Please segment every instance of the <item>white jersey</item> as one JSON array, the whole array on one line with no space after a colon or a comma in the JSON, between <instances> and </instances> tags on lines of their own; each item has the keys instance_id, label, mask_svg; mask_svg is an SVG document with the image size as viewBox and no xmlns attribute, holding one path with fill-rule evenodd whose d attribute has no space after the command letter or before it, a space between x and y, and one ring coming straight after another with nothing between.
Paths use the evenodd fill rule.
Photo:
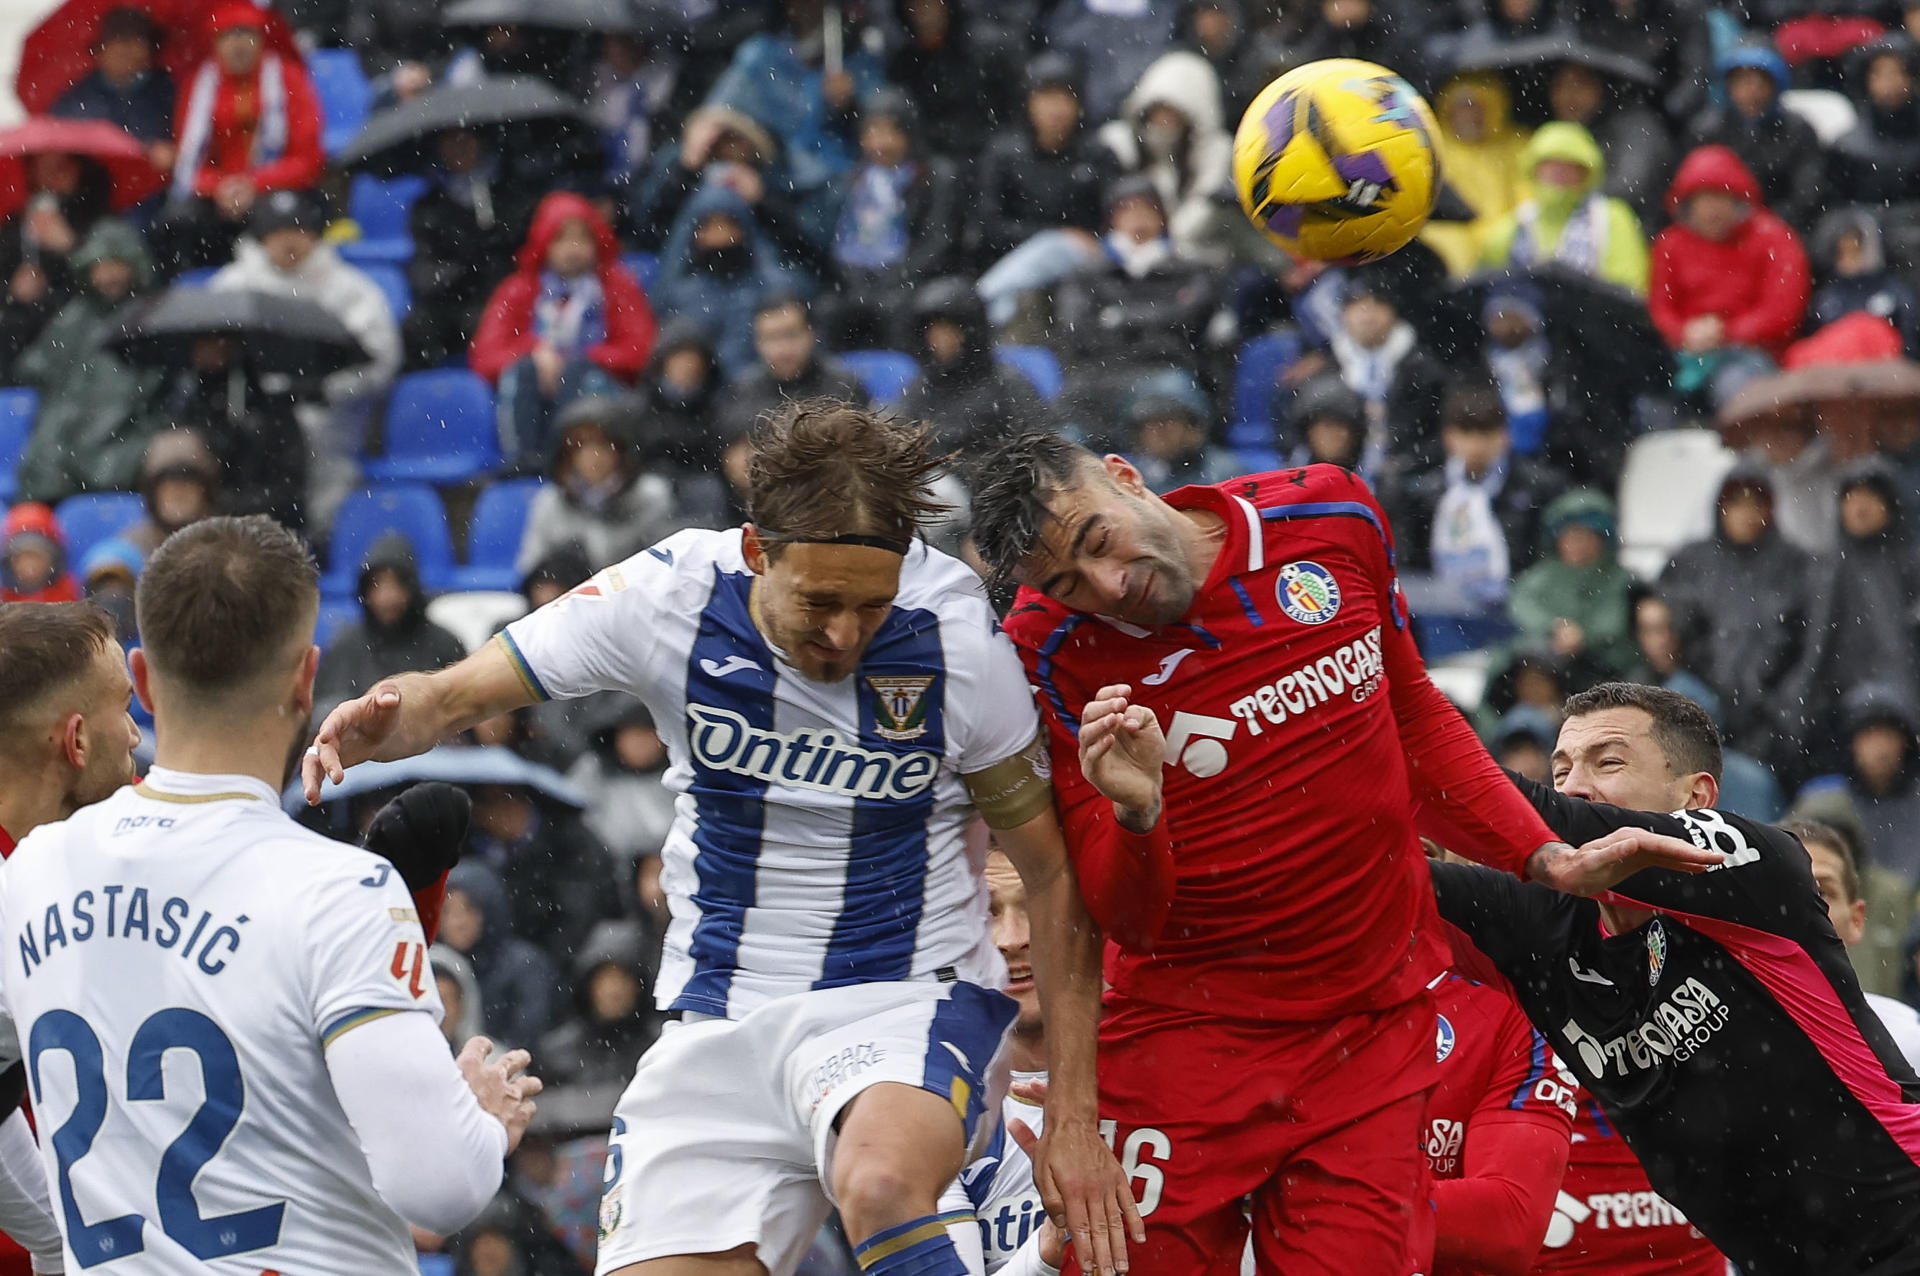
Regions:
<instances>
[{"instance_id":1,"label":"white jersey","mask_svg":"<svg viewBox=\"0 0 1920 1276\"><path fill-rule=\"evenodd\" d=\"M303 830L281 811L278 794L256 778L156 771L147 780L25 838L0 873L0 1032L10 1061L24 1051L46 1167L64 1227L68 1271L94 1269L117 1276L193 1272L248 1276L274 1271L319 1276L417 1272L409 1227L376 1194L362 1146L335 1096L323 1053L328 1041L375 1017L441 1008L412 902L398 874L377 856Z\"/></svg>"},{"instance_id":2,"label":"white jersey","mask_svg":"<svg viewBox=\"0 0 1920 1276\"><path fill-rule=\"evenodd\" d=\"M1038 1135L1044 1131L1044 1108L1010 1094L1003 1100L1001 1119L982 1155L966 1167L960 1181L981 1229L986 1273L999 1273L1038 1232L1047 1215L1034 1178L1032 1161L1008 1131L1008 1122L1019 1118ZM1013 1073L1013 1083L1046 1079L1046 1073Z\"/></svg>"},{"instance_id":3,"label":"white jersey","mask_svg":"<svg viewBox=\"0 0 1920 1276\"><path fill-rule=\"evenodd\" d=\"M1920 1014L1904 1002L1878 994L1865 993L1866 1001L1885 1025L1902 1055L1915 1070L1920 1072Z\"/></svg>"},{"instance_id":4,"label":"white jersey","mask_svg":"<svg viewBox=\"0 0 1920 1276\"><path fill-rule=\"evenodd\" d=\"M1039 726L1023 667L998 626L978 579L965 565L917 541L904 560L896 602L852 676L832 685L803 677L770 648L749 615L750 573L738 530L679 532L505 629L500 640L536 696L567 699L609 689L633 694L649 707L670 754L666 783L679 797L660 876L672 910L657 987L660 1007L737 1018L781 995L854 984L941 977L1000 987L1005 967L991 945L978 839L968 838L976 817L962 778L1011 758L1031 745Z\"/></svg>"}]
</instances>

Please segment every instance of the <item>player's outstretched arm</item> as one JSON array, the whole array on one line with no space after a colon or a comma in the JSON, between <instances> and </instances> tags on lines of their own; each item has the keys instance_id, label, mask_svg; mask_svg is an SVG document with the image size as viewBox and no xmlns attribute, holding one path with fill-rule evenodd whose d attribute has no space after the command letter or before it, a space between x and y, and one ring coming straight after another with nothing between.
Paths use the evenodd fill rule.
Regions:
<instances>
[{"instance_id":1,"label":"player's outstretched arm","mask_svg":"<svg viewBox=\"0 0 1920 1276\"><path fill-rule=\"evenodd\" d=\"M532 1114L539 1080L520 1074L529 1057L517 1050L490 1064L486 1060L492 1044L481 1037L468 1042L456 1064L431 1014L408 1010L373 1019L342 1034L326 1047L326 1062L338 1099L362 1146L376 1191L410 1224L444 1236L459 1231L483 1210L500 1186L504 1159L512 1151Z\"/></svg>"},{"instance_id":2,"label":"player's outstretched arm","mask_svg":"<svg viewBox=\"0 0 1920 1276\"><path fill-rule=\"evenodd\" d=\"M1526 878L1568 894L1589 897L1599 896L1645 869L1666 869L1693 875L1723 866L1728 858L1720 851L1700 848L1690 841L1635 827L1622 827L1577 847L1554 841L1538 848L1526 863Z\"/></svg>"},{"instance_id":3,"label":"player's outstretched arm","mask_svg":"<svg viewBox=\"0 0 1920 1276\"><path fill-rule=\"evenodd\" d=\"M324 721L301 764L304 793L309 804L318 804L325 779L340 783L347 768L365 761L388 761L423 753L448 736L503 713L535 703L537 698L501 644L495 640L454 666L429 674L409 673L386 679L364 695L336 707Z\"/></svg>"},{"instance_id":4,"label":"player's outstretched arm","mask_svg":"<svg viewBox=\"0 0 1920 1276\"><path fill-rule=\"evenodd\" d=\"M1102 983L1103 940L1081 897L1056 814L1050 804L1037 815L1016 827L996 829L995 840L1020 872L1026 893L1036 983L1047 1028L1050 1086L1044 1135L1033 1151L1035 1178L1051 1219L1079 1240L1075 1248L1083 1271L1127 1272L1127 1241L1144 1242L1144 1230L1129 1180L1099 1134L1095 1058Z\"/></svg>"}]
</instances>

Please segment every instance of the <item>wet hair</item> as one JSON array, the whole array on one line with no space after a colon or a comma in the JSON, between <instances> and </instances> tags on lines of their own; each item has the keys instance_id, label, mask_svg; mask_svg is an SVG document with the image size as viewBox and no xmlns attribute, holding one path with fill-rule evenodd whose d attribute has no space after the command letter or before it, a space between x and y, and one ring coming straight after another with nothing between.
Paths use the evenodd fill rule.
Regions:
<instances>
[{"instance_id":1,"label":"wet hair","mask_svg":"<svg viewBox=\"0 0 1920 1276\"><path fill-rule=\"evenodd\" d=\"M971 528L976 549L987 568L989 585L1003 586L1013 580L1019 568L1040 546L1048 525L1053 519L1052 500L1079 485L1088 466L1098 462L1093 453L1049 431L1030 430L1016 433L988 447L974 462L971 478Z\"/></svg>"},{"instance_id":2,"label":"wet hair","mask_svg":"<svg viewBox=\"0 0 1920 1276\"><path fill-rule=\"evenodd\" d=\"M1609 709L1638 709L1650 715L1653 739L1677 776L1705 772L1718 781L1722 775L1723 757L1719 730L1705 709L1684 695L1658 686L1626 682L1605 682L1566 698L1562 715L1568 719Z\"/></svg>"},{"instance_id":3,"label":"wet hair","mask_svg":"<svg viewBox=\"0 0 1920 1276\"><path fill-rule=\"evenodd\" d=\"M319 599L317 568L303 540L268 517L256 515L245 517L214 517L195 523L169 537L149 560L136 591L136 610L144 650L155 671L204 697L216 699L243 689L269 670L302 634L311 635Z\"/></svg>"},{"instance_id":4,"label":"wet hair","mask_svg":"<svg viewBox=\"0 0 1920 1276\"><path fill-rule=\"evenodd\" d=\"M115 625L110 614L88 602L40 603L0 603L0 751L17 739L33 711L55 696L68 691L88 673L96 656L114 641Z\"/></svg>"},{"instance_id":5,"label":"wet hair","mask_svg":"<svg viewBox=\"0 0 1920 1276\"><path fill-rule=\"evenodd\" d=\"M923 523L945 510L930 488L943 460L931 453L927 428L831 398L787 403L752 427L747 500L749 515L772 557L783 543L819 542L857 536L909 545Z\"/></svg>"},{"instance_id":6,"label":"wet hair","mask_svg":"<svg viewBox=\"0 0 1920 1276\"><path fill-rule=\"evenodd\" d=\"M1863 899L1862 884L1855 851L1850 839L1833 826L1814 820L1796 818L1783 821L1776 827L1796 837L1806 848L1817 844L1834 852L1840 863L1841 884L1849 902Z\"/></svg>"}]
</instances>

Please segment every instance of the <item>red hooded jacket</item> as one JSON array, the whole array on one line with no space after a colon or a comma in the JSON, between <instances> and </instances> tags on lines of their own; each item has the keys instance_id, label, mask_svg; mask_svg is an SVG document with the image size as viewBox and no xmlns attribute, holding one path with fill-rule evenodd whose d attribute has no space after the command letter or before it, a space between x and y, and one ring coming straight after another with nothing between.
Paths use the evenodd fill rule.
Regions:
<instances>
[{"instance_id":1,"label":"red hooded jacket","mask_svg":"<svg viewBox=\"0 0 1920 1276\"><path fill-rule=\"evenodd\" d=\"M518 253L516 270L498 286L489 300L470 349L470 365L477 374L495 381L509 367L532 352L537 344L534 313L541 290L541 276L549 247L566 221L578 219L587 223L598 245L598 272L604 294L606 338L586 351L587 357L613 375L631 383L647 366L657 334L657 322L637 279L618 260L618 245L609 224L584 197L570 192L557 192L547 195L537 208L527 239Z\"/></svg>"},{"instance_id":2,"label":"red hooded jacket","mask_svg":"<svg viewBox=\"0 0 1920 1276\"><path fill-rule=\"evenodd\" d=\"M1720 315L1725 325L1725 344L1757 346L1776 358L1800 331L1811 291L1808 257L1796 233L1763 205L1760 187L1749 169L1729 147L1713 145L1696 148L1681 164L1666 194L1666 210L1677 219L1653 241L1648 304L1652 318L1671 347L1680 348L1686 322L1701 315ZM1724 242L1705 239L1678 219L1682 204L1693 195L1715 191L1727 192L1746 203L1751 211Z\"/></svg>"},{"instance_id":3,"label":"red hooded jacket","mask_svg":"<svg viewBox=\"0 0 1920 1276\"><path fill-rule=\"evenodd\" d=\"M257 190L308 189L324 175L325 157L322 145L322 108L299 51L284 24L250 2L231 0L209 9L205 19L209 40L233 26L251 26L263 30L266 45L261 63L269 56L278 58L284 102L270 104L262 101L263 73L260 67L245 77L232 77L208 63L181 77L176 115L176 139L186 150L196 126L206 128L205 141L192 177L193 192L210 197L227 176L248 175ZM255 165L255 137L268 110L283 106L286 114L286 140L280 155ZM196 85L211 70L216 77L208 117L195 125Z\"/></svg>"},{"instance_id":4,"label":"red hooded jacket","mask_svg":"<svg viewBox=\"0 0 1920 1276\"><path fill-rule=\"evenodd\" d=\"M53 510L47 505L29 502L15 506L0 525L0 557L4 556L15 537L22 534L38 535L50 541L54 549L56 575L52 583L42 588L28 591L16 588L12 582L10 570L0 572L0 602L59 602L78 601L80 593L65 564L65 545L64 536Z\"/></svg>"}]
</instances>

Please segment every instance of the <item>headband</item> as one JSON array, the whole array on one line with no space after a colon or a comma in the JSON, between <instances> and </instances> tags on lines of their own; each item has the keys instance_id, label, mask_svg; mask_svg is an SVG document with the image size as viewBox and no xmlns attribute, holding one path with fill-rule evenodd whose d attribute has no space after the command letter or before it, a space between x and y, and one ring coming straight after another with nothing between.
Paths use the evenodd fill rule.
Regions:
<instances>
[{"instance_id":1,"label":"headband","mask_svg":"<svg viewBox=\"0 0 1920 1276\"><path fill-rule=\"evenodd\" d=\"M757 534L764 541L789 544L822 544L862 546L884 550L904 556L910 551L912 541L881 535L850 533L833 536L807 536L778 533L756 525Z\"/></svg>"}]
</instances>

